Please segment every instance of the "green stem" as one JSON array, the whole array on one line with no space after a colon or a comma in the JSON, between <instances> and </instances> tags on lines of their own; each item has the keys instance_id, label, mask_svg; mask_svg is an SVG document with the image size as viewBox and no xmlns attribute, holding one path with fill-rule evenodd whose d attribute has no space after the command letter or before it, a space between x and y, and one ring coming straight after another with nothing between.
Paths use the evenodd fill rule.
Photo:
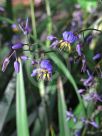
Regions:
<instances>
[{"instance_id":1,"label":"green stem","mask_svg":"<svg viewBox=\"0 0 102 136\"><path fill-rule=\"evenodd\" d=\"M52 31L52 26L51 13L49 0L45 0L46 7L47 17L48 18L47 31L48 33L46 34L50 35ZM46 41L46 46L48 47L50 42L51 41Z\"/></svg>"},{"instance_id":2,"label":"green stem","mask_svg":"<svg viewBox=\"0 0 102 136\"><path fill-rule=\"evenodd\" d=\"M36 26L35 15L34 4L34 0L30 0L31 13L31 17L32 23L33 34L35 38L35 41L37 41L37 35ZM45 90L43 81L39 81L38 83L41 97L43 97L45 93ZM36 53L36 59L40 58L39 57L38 53L37 55ZM38 48L38 46L35 47Z\"/></svg>"},{"instance_id":3,"label":"green stem","mask_svg":"<svg viewBox=\"0 0 102 136\"><path fill-rule=\"evenodd\" d=\"M87 28L89 29L85 29L78 32L79 33L77 34L82 33L86 31L97 31L101 33L102 33L102 31L97 29L91 28Z\"/></svg>"},{"instance_id":4,"label":"green stem","mask_svg":"<svg viewBox=\"0 0 102 136\"><path fill-rule=\"evenodd\" d=\"M30 4L31 12L31 16L32 24L33 34L35 38L35 40L37 40L37 36L36 25L35 17L35 13L34 10L35 12L34 7L34 0L30 0Z\"/></svg>"}]
</instances>

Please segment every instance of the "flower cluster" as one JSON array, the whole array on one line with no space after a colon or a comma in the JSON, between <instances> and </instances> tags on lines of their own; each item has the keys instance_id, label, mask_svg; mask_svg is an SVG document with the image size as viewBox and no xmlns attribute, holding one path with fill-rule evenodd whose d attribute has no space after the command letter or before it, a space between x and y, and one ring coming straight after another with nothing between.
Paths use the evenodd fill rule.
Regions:
<instances>
[{"instance_id":1,"label":"flower cluster","mask_svg":"<svg viewBox=\"0 0 102 136\"><path fill-rule=\"evenodd\" d=\"M91 125L96 128L98 128L99 127L97 123L93 120L89 120L84 118L79 118L74 115L71 111L66 111L66 118L68 122L70 119L73 119L74 123L78 123L76 122L80 121L85 125Z\"/></svg>"},{"instance_id":2,"label":"flower cluster","mask_svg":"<svg viewBox=\"0 0 102 136\"><path fill-rule=\"evenodd\" d=\"M9 55L4 59L2 67L2 71L4 72L9 64L12 58L15 59L14 64L14 68L16 73L19 73L20 69L20 64L19 59L23 60L24 61L30 60L32 65L34 66L34 69L31 75L33 77L37 76L38 79L49 80L51 79L52 73L53 68L52 65L48 59L44 59L39 61L33 60L27 56L21 54L20 56L20 52L22 52L23 48L25 45L28 46L29 49L29 44L24 44L21 42L17 41L16 43L12 44L11 49L11 51ZM27 17L26 22L21 22L21 20L18 22L20 22L19 25L15 24L12 25L12 28L14 32L16 32L20 30L22 31L24 35L28 35L31 31L31 29L28 22L28 18Z\"/></svg>"}]
</instances>

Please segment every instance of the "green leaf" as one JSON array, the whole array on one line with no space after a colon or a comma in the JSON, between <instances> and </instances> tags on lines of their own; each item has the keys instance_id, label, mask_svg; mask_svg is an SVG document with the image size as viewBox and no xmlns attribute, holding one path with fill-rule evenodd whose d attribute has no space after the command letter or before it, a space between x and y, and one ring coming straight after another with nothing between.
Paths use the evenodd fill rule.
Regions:
<instances>
[{"instance_id":1,"label":"green leaf","mask_svg":"<svg viewBox=\"0 0 102 136\"><path fill-rule=\"evenodd\" d=\"M78 0L78 2L81 6L83 8L87 10L91 10L91 9L96 7L97 5L97 0Z\"/></svg>"},{"instance_id":2,"label":"green leaf","mask_svg":"<svg viewBox=\"0 0 102 136\"><path fill-rule=\"evenodd\" d=\"M15 22L12 20L8 18L0 16L0 21L4 21L10 24L14 24Z\"/></svg>"},{"instance_id":3,"label":"green leaf","mask_svg":"<svg viewBox=\"0 0 102 136\"><path fill-rule=\"evenodd\" d=\"M0 101L0 134L1 132L3 127L6 120L7 115L10 107L11 105L11 103L14 97L14 94L15 90L14 92L15 88L15 73L12 78L9 82L3 96L1 100Z\"/></svg>"},{"instance_id":4,"label":"green leaf","mask_svg":"<svg viewBox=\"0 0 102 136\"><path fill-rule=\"evenodd\" d=\"M29 131L28 126L27 115L26 104L25 93L24 82L22 68L22 64L20 59L20 71L17 75L17 79L16 90L16 116L17 130L17 136L29 136Z\"/></svg>"},{"instance_id":5,"label":"green leaf","mask_svg":"<svg viewBox=\"0 0 102 136\"><path fill-rule=\"evenodd\" d=\"M82 103L81 97L80 96L77 91L78 89L75 81L69 71L68 68L66 68L62 61L59 59L57 55L53 53L50 53L48 54L49 56L54 62L63 73L67 78L73 86L75 90L77 95L80 102Z\"/></svg>"},{"instance_id":6,"label":"green leaf","mask_svg":"<svg viewBox=\"0 0 102 136\"><path fill-rule=\"evenodd\" d=\"M61 78L59 78L58 83L58 107L59 121L60 135L61 136L71 136L71 135L68 125L66 117L66 110L67 112L66 107L65 101L64 94L63 92L64 92L62 84Z\"/></svg>"}]
</instances>

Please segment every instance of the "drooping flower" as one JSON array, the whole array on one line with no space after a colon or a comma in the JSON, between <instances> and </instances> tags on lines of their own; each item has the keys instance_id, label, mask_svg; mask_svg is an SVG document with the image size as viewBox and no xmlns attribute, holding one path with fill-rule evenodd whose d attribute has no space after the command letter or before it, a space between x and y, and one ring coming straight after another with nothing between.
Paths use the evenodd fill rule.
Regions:
<instances>
[{"instance_id":1,"label":"drooping flower","mask_svg":"<svg viewBox=\"0 0 102 136\"><path fill-rule=\"evenodd\" d=\"M4 60L2 67L2 68L3 73L6 69L10 61L8 57L7 56Z\"/></svg>"},{"instance_id":2,"label":"drooping flower","mask_svg":"<svg viewBox=\"0 0 102 136\"><path fill-rule=\"evenodd\" d=\"M22 55L24 56L19 57L24 61L25 61L29 59L28 56Z\"/></svg>"},{"instance_id":3,"label":"drooping flower","mask_svg":"<svg viewBox=\"0 0 102 136\"><path fill-rule=\"evenodd\" d=\"M94 57L93 55L93 60L96 60L101 58L102 57L100 53L97 53Z\"/></svg>"},{"instance_id":4,"label":"drooping flower","mask_svg":"<svg viewBox=\"0 0 102 136\"><path fill-rule=\"evenodd\" d=\"M96 101L102 102L102 101L101 97L96 93L94 92L90 93L88 95L84 96L84 99L88 101L92 100L98 102Z\"/></svg>"},{"instance_id":5,"label":"drooping flower","mask_svg":"<svg viewBox=\"0 0 102 136\"><path fill-rule=\"evenodd\" d=\"M14 50L20 49L25 45L20 42L18 42L16 43L12 46L13 51Z\"/></svg>"},{"instance_id":6,"label":"drooping flower","mask_svg":"<svg viewBox=\"0 0 102 136\"><path fill-rule=\"evenodd\" d=\"M78 56L82 56L81 45L79 44L76 45L76 50L78 54Z\"/></svg>"},{"instance_id":7,"label":"drooping flower","mask_svg":"<svg viewBox=\"0 0 102 136\"><path fill-rule=\"evenodd\" d=\"M52 35L50 35L46 38L51 41L58 39Z\"/></svg>"},{"instance_id":8,"label":"drooping flower","mask_svg":"<svg viewBox=\"0 0 102 136\"><path fill-rule=\"evenodd\" d=\"M97 123L94 121L89 121L89 125L90 123L93 127L98 128L99 127Z\"/></svg>"},{"instance_id":9,"label":"drooping flower","mask_svg":"<svg viewBox=\"0 0 102 136\"><path fill-rule=\"evenodd\" d=\"M38 67L34 68L34 69L31 75L33 78L33 76L37 76L39 78L37 79L50 80L51 79L52 71L52 66L49 60L47 59L43 59L45 60L41 60L41 62L40 62Z\"/></svg>"},{"instance_id":10,"label":"drooping flower","mask_svg":"<svg viewBox=\"0 0 102 136\"><path fill-rule=\"evenodd\" d=\"M84 86L91 86L94 82L94 78L92 74L91 75L87 69L88 78L86 79L81 79L81 81L82 81Z\"/></svg>"},{"instance_id":11,"label":"drooping flower","mask_svg":"<svg viewBox=\"0 0 102 136\"><path fill-rule=\"evenodd\" d=\"M96 128L98 128L99 127L97 123L94 121L93 120L91 121L87 119L83 118L81 118L81 121L86 125L90 124L91 125Z\"/></svg>"},{"instance_id":12,"label":"drooping flower","mask_svg":"<svg viewBox=\"0 0 102 136\"><path fill-rule=\"evenodd\" d=\"M16 73L19 73L20 69L20 64L18 60L17 59L14 63L14 68Z\"/></svg>"},{"instance_id":13,"label":"drooping flower","mask_svg":"<svg viewBox=\"0 0 102 136\"><path fill-rule=\"evenodd\" d=\"M12 57L15 52L16 51L11 51L9 55L7 55L9 56L5 58L3 62L2 69L2 70L4 73L7 67L10 62L10 58Z\"/></svg>"},{"instance_id":14,"label":"drooping flower","mask_svg":"<svg viewBox=\"0 0 102 136\"><path fill-rule=\"evenodd\" d=\"M79 89L78 92L79 94L83 94L85 91L85 89Z\"/></svg>"},{"instance_id":15,"label":"drooping flower","mask_svg":"<svg viewBox=\"0 0 102 136\"><path fill-rule=\"evenodd\" d=\"M86 40L86 41L88 44L91 43L91 42L93 38L93 36L91 35L89 35Z\"/></svg>"},{"instance_id":16,"label":"drooping flower","mask_svg":"<svg viewBox=\"0 0 102 136\"><path fill-rule=\"evenodd\" d=\"M55 48L53 49L57 48L61 50L64 49L68 49L66 50L71 51L71 44L72 44L78 40L78 36L73 33L74 32L69 31L65 31L64 33L63 31L62 37L64 37L60 40L58 40L55 36L51 35L46 38L52 42L50 46L52 47L50 48Z\"/></svg>"}]
</instances>

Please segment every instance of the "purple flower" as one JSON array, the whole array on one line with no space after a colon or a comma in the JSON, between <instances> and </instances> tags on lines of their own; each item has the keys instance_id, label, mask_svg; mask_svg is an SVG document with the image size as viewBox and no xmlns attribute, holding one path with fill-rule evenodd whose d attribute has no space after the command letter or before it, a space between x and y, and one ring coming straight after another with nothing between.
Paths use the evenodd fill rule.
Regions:
<instances>
[{"instance_id":1,"label":"purple flower","mask_svg":"<svg viewBox=\"0 0 102 136\"><path fill-rule=\"evenodd\" d=\"M45 59L46 60L42 60L40 63L40 67L43 69L45 69L50 73L51 72L52 74L52 66L49 60Z\"/></svg>"},{"instance_id":2,"label":"purple flower","mask_svg":"<svg viewBox=\"0 0 102 136\"><path fill-rule=\"evenodd\" d=\"M14 68L16 73L19 73L20 69L20 64L18 60L17 59L14 63Z\"/></svg>"},{"instance_id":3,"label":"purple flower","mask_svg":"<svg viewBox=\"0 0 102 136\"><path fill-rule=\"evenodd\" d=\"M14 32L18 32L18 26L16 24L12 24L12 28Z\"/></svg>"},{"instance_id":4,"label":"purple flower","mask_svg":"<svg viewBox=\"0 0 102 136\"><path fill-rule=\"evenodd\" d=\"M93 60L97 60L97 59L101 58L101 54L99 53L97 53L93 58Z\"/></svg>"},{"instance_id":5,"label":"purple flower","mask_svg":"<svg viewBox=\"0 0 102 136\"><path fill-rule=\"evenodd\" d=\"M55 49L56 48L60 49L60 51L63 49L68 49L66 50L71 51L71 47L70 44L74 43L78 38L78 36L77 36L73 33L71 31L67 31L63 32L62 36L64 37L60 40L58 40L55 36L51 35L46 38L51 41L51 43L50 47Z\"/></svg>"},{"instance_id":6,"label":"purple flower","mask_svg":"<svg viewBox=\"0 0 102 136\"><path fill-rule=\"evenodd\" d=\"M79 94L83 94L85 91L85 89L79 89L78 92Z\"/></svg>"},{"instance_id":7,"label":"purple flower","mask_svg":"<svg viewBox=\"0 0 102 136\"><path fill-rule=\"evenodd\" d=\"M37 79L50 80L52 73L52 66L49 60L45 59L43 61L42 59L38 65L38 67L34 68L34 69L31 75L33 78L33 76L37 76L39 78Z\"/></svg>"},{"instance_id":8,"label":"purple flower","mask_svg":"<svg viewBox=\"0 0 102 136\"><path fill-rule=\"evenodd\" d=\"M0 13L4 12L6 10L4 8L0 6Z\"/></svg>"},{"instance_id":9,"label":"purple flower","mask_svg":"<svg viewBox=\"0 0 102 136\"><path fill-rule=\"evenodd\" d=\"M99 127L97 123L94 121L89 121L89 125L90 123L93 127L98 128Z\"/></svg>"},{"instance_id":10,"label":"purple flower","mask_svg":"<svg viewBox=\"0 0 102 136\"><path fill-rule=\"evenodd\" d=\"M3 73L6 69L10 61L8 57L4 59L2 67L2 68Z\"/></svg>"},{"instance_id":11,"label":"purple flower","mask_svg":"<svg viewBox=\"0 0 102 136\"><path fill-rule=\"evenodd\" d=\"M102 102L102 100L100 96L96 93L94 93L93 92L92 97L95 101L98 101Z\"/></svg>"},{"instance_id":12,"label":"purple flower","mask_svg":"<svg viewBox=\"0 0 102 136\"><path fill-rule=\"evenodd\" d=\"M46 38L51 41L58 39L52 35L50 35Z\"/></svg>"},{"instance_id":13,"label":"purple flower","mask_svg":"<svg viewBox=\"0 0 102 136\"><path fill-rule=\"evenodd\" d=\"M34 69L31 75L31 77L32 77L36 76L40 69Z\"/></svg>"},{"instance_id":14,"label":"purple flower","mask_svg":"<svg viewBox=\"0 0 102 136\"><path fill-rule=\"evenodd\" d=\"M87 125L87 124L91 124L93 127L98 128L99 127L97 123L95 121L91 121L84 118L81 118L81 120L83 123Z\"/></svg>"},{"instance_id":15,"label":"purple flower","mask_svg":"<svg viewBox=\"0 0 102 136\"><path fill-rule=\"evenodd\" d=\"M83 55L82 54L81 49L81 45L79 44L76 45L76 50L79 56Z\"/></svg>"},{"instance_id":16,"label":"purple flower","mask_svg":"<svg viewBox=\"0 0 102 136\"><path fill-rule=\"evenodd\" d=\"M24 25L19 25L20 28L24 34L25 35L30 33L31 31L31 27L29 25L29 19L27 17L25 25L23 24Z\"/></svg>"},{"instance_id":17,"label":"purple flower","mask_svg":"<svg viewBox=\"0 0 102 136\"><path fill-rule=\"evenodd\" d=\"M90 34L86 40L87 43L90 43L92 40L93 36L91 35Z\"/></svg>"},{"instance_id":18,"label":"purple flower","mask_svg":"<svg viewBox=\"0 0 102 136\"><path fill-rule=\"evenodd\" d=\"M84 83L84 86L91 86L93 82L93 78L94 79L92 75L91 75L84 81L83 85Z\"/></svg>"},{"instance_id":19,"label":"purple flower","mask_svg":"<svg viewBox=\"0 0 102 136\"><path fill-rule=\"evenodd\" d=\"M54 40L50 46L50 47L55 49L56 48L58 47L59 41L58 40Z\"/></svg>"},{"instance_id":20,"label":"purple flower","mask_svg":"<svg viewBox=\"0 0 102 136\"><path fill-rule=\"evenodd\" d=\"M24 61L28 60L28 56L21 56L21 59Z\"/></svg>"},{"instance_id":21,"label":"purple flower","mask_svg":"<svg viewBox=\"0 0 102 136\"><path fill-rule=\"evenodd\" d=\"M38 62L34 60L32 60L31 64L33 65L38 64Z\"/></svg>"},{"instance_id":22,"label":"purple flower","mask_svg":"<svg viewBox=\"0 0 102 136\"><path fill-rule=\"evenodd\" d=\"M12 46L12 49L16 50L22 48L23 46L24 45L20 42L17 43Z\"/></svg>"},{"instance_id":23,"label":"purple flower","mask_svg":"<svg viewBox=\"0 0 102 136\"><path fill-rule=\"evenodd\" d=\"M89 78L80 80L83 82L84 86L91 86L93 84L94 80L94 79L93 75L90 74L88 70L87 71L88 77Z\"/></svg>"},{"instance_id":24,"label":"purple flower","mask_svg":"<svg viewBox=\"0 0 102 136\"><path fill-rule=\"evenodd\" d=\"M77 130L75 133L75 136L81 136L81 130Z\"/></svg>"},{"instance_id":25,"label":"purple flower","mask_svg":"<svg viewBox=\"0 0 102 136\"><path fill-rule=\"evenodd\" d=\"M77 119L71 111L66 111L66 116L68 121L71 119L73 119L74 122L78 121L77 120Z\"/></svg>"},{"instance_id":26,"label":"purple flower","mask_svg":"<svg viewBox=\"0 0 102 136\"><path fill-rule=\"evenodd\" d=\"M70 31L66 31L64 32L63 33L63 37L64 41L67 41L69 43L73 43L79 38Z\"/></svg>"}]
</instances>

